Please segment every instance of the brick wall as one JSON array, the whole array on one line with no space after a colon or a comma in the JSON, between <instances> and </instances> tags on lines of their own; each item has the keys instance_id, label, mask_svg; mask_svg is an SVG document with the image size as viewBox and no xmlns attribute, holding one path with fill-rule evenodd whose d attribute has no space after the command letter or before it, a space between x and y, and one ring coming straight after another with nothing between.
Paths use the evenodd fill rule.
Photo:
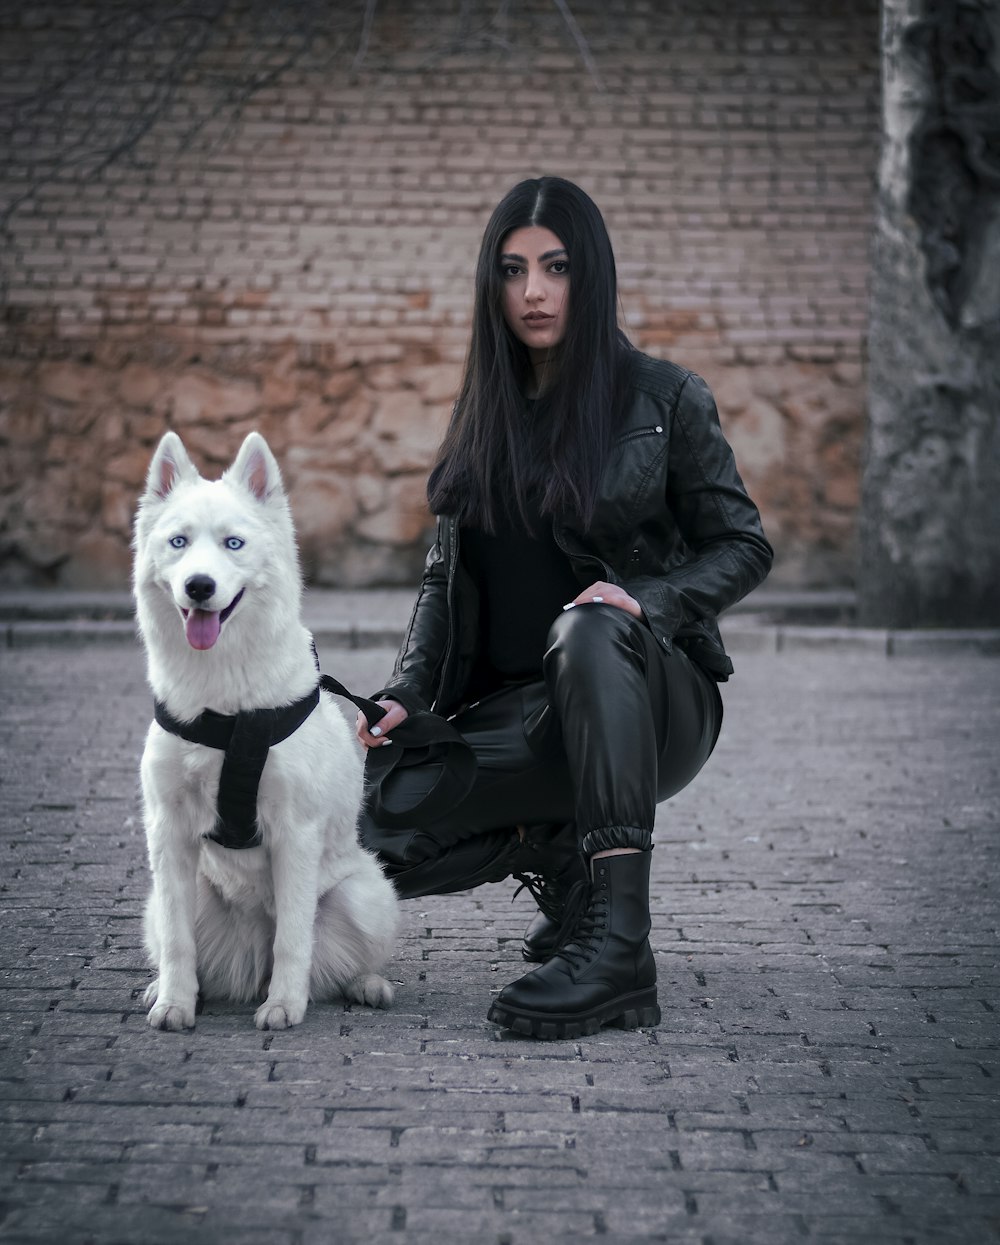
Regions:
<instances>
[{"instance_id":1,"label":"brick wall","mask_svg":"<svg viewBox=\"0 0 1000 1245\"><path fill-rule=\"evenodd\" d=\"M68 5L0 3L4 327L0 353L2 571L5 582L118 583L127 577L130 518L152 447L165 427L176 426L207 470L224 466L249 427L265 432L286 469L309 575L326 583L407 582L417 573L427 526L422 482L458 380L479 237L496 199L519 178L551 171L579 181L603 208L616 247L625 324L637 345L700 370L714 387L728 432L779 553L776 581L842 584L851 577L861 429L869 226L878 132L878 0L815 5L809 0L571 0L587 49L582 53L552 0L379 1L362 55L364 4L240 3L162 7L126 1Z\"/></svg>"}]
</instances>

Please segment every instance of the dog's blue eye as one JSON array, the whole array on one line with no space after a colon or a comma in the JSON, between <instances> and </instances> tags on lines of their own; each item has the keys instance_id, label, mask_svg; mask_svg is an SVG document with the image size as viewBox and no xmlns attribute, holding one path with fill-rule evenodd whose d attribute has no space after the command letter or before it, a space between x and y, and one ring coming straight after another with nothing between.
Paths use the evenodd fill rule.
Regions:
<instances>
[{"instance_id":1,"label":"dog's blue eye","mask_svg":"<svg viewBox=\"0 0 1000 1245\"><path fill-rule=\"evenodd\" d=\"M225 540L226 547L230 550L234 551L243 547L245 543L244 539L234 536L230 536Z\"/></svg>"},{"instance_id":2,"label":"dog's blue eye","mask_svg":"<svg viewBox=\"0 0 1000 1245\"><path fill-rule=\"evenodd\" d=\"M169 542L171 546L177 549L180 549L186 546L188 542L186 537L182 535L178 535L171 537Z\"/></svg>"}]
</instances>

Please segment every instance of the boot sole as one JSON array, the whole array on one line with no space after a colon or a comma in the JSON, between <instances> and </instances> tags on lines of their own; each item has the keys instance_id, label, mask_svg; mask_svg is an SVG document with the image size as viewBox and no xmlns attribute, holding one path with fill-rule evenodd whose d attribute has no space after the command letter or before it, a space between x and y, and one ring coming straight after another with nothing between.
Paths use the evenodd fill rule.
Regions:
<instances>
[{"instance_id":1,"label":"boot sole","mask_svg":"<svg viewBox=\"0 0 1000 1245\"><path fill-rule=\"evenodd\" d=\"M507 1007L495 1002L490 1007L487 1019L518 1034L548 1040L567 1039L597 1034L602 1026L609 1025L627 1030L656 1027L662 1020L654 989L621 996L584 1015L554 1015Z\"/></svg>"}]
</instances>

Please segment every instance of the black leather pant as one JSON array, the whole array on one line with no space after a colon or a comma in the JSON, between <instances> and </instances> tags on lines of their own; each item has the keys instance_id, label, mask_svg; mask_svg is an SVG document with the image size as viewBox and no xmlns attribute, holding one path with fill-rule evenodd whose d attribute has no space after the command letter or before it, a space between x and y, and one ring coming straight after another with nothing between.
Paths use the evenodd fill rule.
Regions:
<instances>
[{"instance_id":1,"label":"black leather pant","mask_svg":"<svg viewBox=\"0 0 1000 1245\"><path fill-rule=\"evenodd\" d=\"M615 847L650 848L655 806L689 784L711 754L721 726L722 704L716 682L678 648L666 654L645 624L609 604L585 603L561 614L550 628L542 681L507 687L462 710L452 721L478 756L475 786L451 813L420 829L391 829L378 826L369 811L363 811L360 826L363 844L376 852L401 897L446 893L505 877L517 868L516 825L575 822L584 855ZM382 798L395 808L412 805L432 787L438 771L433 763L394 770Z\"/></svg>"}]
</instances>

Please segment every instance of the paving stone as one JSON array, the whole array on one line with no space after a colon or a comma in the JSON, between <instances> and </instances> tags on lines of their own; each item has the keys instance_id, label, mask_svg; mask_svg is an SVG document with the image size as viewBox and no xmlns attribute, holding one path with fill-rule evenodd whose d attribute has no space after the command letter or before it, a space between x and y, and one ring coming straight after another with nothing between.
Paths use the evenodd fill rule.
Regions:
<instances>
[{"instance_id":1,"label":"paving stone","mask_svg":"<svg viewBox=\"0 0 1000 1245\"><path fill-rule=\"evenodd\" d=\"M141 913L148 880L135 775L150 710L140 653L127 647L32 646L1 653L4 826L0 840L0 1233L2 1241L242 1245L387 1240L525 1245L591 1238L726 1245L842 1244L963 1245L997 1238L1000 1192L996 837L1000 820L1000 663L969 648L943 656L912 648L905 662L838 647L740 653L719 745L703 776L658 811L651 894L663 1021L658 1029L546 1044L500 1033L484 1019L491 996L522 971L518 940L533 908L511 883L404 904L403 936L389 974L398 982L397 1004L385 1013L337 1004L314 1006L296 1031L258 1034L251 1007L210 1002L189 1035L151 1033L140 1000L150 974L142 951ZM351 679L376 687L392 662L388 650L352 653Z\"/></svg>"}]
</instances>

